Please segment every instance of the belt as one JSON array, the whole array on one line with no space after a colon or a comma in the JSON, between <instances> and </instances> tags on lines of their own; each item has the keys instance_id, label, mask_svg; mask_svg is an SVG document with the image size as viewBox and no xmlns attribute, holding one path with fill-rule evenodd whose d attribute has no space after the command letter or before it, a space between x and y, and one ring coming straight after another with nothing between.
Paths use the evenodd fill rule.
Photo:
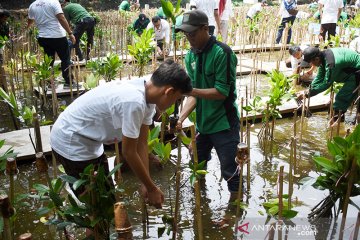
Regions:
<instances>
[{"instance_id":1,"label":"belt","mask_svg":"<svg viewBox=\"0 0 360 240\"><path fill-rule=\"evenodd\" d=\"M92 17L84 17L86 18L82 18L78 23L82 23L86 22L90 20L92 21L95 19Z\"/></svg>"}]
</instances>

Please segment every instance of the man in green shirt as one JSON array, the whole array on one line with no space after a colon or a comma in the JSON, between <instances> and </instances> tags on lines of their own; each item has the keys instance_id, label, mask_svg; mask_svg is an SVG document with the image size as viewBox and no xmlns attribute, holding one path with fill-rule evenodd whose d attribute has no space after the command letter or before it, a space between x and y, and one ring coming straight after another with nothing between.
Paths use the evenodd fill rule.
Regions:
<instances>
[{"instance_id":1,"label":"man in green shirt","mask_svg":"<svg viewBox=\"0 0 360 240\"><path fill-rule=\"evenodd\" d=\"M76 43L74 44L75 52L78 57L79 61L81 61L84 59L83 54L79 46L82 35L86 32L87 40L86 59L89 60L90 58L89 54L93 43L95 25L96 23L94 18L90 15L86 9L79 4L75 3L70 3L69 0L58 0L61 4L64 14L68 22L70 22L74 27L73 33L76 39Z\"/></svg>"},{"instance_id":2,"label":"man in green shirt","mask_svg":"<svg viewBox=\"0 0 360 240\"><path fill-rule=\"evenodd\" d=\"M334 82L339 83L345 83L336 95L334 104L333 106L335 113L334 119L329 122L332 123L336 121L338 117L338 113L340 110L344 114L352 103L356 98L358 94L357 86L359 86L360 78L360 56L356 51L346 48L334 48L321 51L317 48L313 47L308 47L303 51L304 59L301 65L308 63L318 67L318 71L317 75L311 84L309 90L298 94L298 99L302 99L304 97L310 97L322 92L329 88ZM358 111L359 113L359 106Z\"/></svg>"},{"instance_id":3,"label":"man in green shirt","mask_svg":"<svg viewBox=\"0 0 360 240\"><path fill-rule=\"evenodd\" d=\"M236 74L237 58L229 46L216 40L214 36L209 36L209 27L208 18L205 13L199 10L196 10L183 13L183 20L181 25L176 27L176 31L183 31L191 45L191 49L185 58L186 69L192 81L193 89L188 98L180 114L177 127L180 128L182 123L196 107L196 126L199 134L196 139L197 143L199 161L207 161L211 159L211 151L214 147L220 161L222 177L227 181L229 191L235 196L239 186L239 177L235 160L239 138L239 116L237 106L235 102L236 98Z\"/></svg>"},{"instance_id":4,"label":"man in green shirt","mask_svg":"<svg viewBox=\"0 0 360 240\"><path fill-rule=\"evenodd\" d=\"M119 10L122 11L130 11L130 5L129 1L125 0L124 1L123 0L119 6Z\"/></svg>"}]
</instances>

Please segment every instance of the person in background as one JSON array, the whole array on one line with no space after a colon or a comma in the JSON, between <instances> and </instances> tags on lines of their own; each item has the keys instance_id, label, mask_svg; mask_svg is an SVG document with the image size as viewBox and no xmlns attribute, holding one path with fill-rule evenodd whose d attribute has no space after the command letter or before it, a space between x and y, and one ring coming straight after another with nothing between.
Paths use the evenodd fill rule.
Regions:
<instances>
[{"instance_id":1,"label":"person in background","mask_svg":"<svg viewBox=\"0 0 360 240\"><path fill-rule=\"evenodd\" d=\"M239 119L239 115L236 102L236 75L237 57L229 46L216 40L215 36L210 36L209 31L209 21L207 15L203 12L199 10L195 10L184 13L182 24L175 29L178 31L182 31L191 45L191 49L187 54L185 58L185 63L187 71L191 79L194 90L189 93L185 104L179 116L177 128L181 130L183 121L187 118L192 111L196 108L196 126L198 134L196 138L198 157L199 161L209 161L211 158L211 152L214 147L220 162L222 176L227 182L228 188L231 194L231 200L236 197L239 185L239 177L235 160L237 150L237 146L240 140L239 132L240 128Z\"/></svg>"},{"instance_id":2,"label":"person in background","mask_svg":"<svg viewBox=\"0 0 360 240\"><path fill-rule=\"evenodd\" d=\"M280 14L282 21L281 19L281 24L279 25L276 39L276 44L279 44L282 38L283 32L286 27L287 24L288 26L288 32L286 42L286 44L289 44L291 40L292 32L292 27L296 18L297 10L297 1L295 0L282 0L280 6L279 14Z\"/></svg>"},{"instance_id":3,"label":"person in background","mask_svg":"<svg viewBox=\"0 0 360 240\"><path fill-rule=\"evenodd\" d=\"M171 31L169 23L166 20L162 19L158 16L154 16L152 19L151 23L148 24L147 29L154 29L155 37L155 39L157 43L157 54L160 56L165 55L163 54L168 55L168 49L170 42L170 31Z\"/></svg>"},{"instance_id":4,"label":"person in background","mask_svg":"<svg viewBox=\"0 0 360 240\"><path fill-rule=\"evenodd\" d=\"M326 34L328 35L327 39L330 40L330 37L336 35L336 30L337 22L340 17L343 7L344 7L343 0L319 0L319 9L321 24L319 39L321 41L325 41Z\"/></svg>"},{"instance_id":5,"label":"person in background","mask_svg":"<svg viewBox=\"0 0 360 240\"><path fill-rule=\"evenodd\" d=\"M30 5L28 13L28 29L34 22L39 30L38 38L38 42L41 47L43 47L45 54L52 58L52 66L55 59L55 53L59 56L61 63L62 76L65 81L64 88L70 88L70 74L69 67L71 63L70 60L70 52L66 35L66 31L73 45L76 43L76 39L65 17L60 4L58 0L37 0ZM76 83L72 83L72 87L77 88Z\"/></svg>"},{"instance_id":6,"label":"person in background","mask_svg":"<svg viewBox=\"0 0 360 240\"><path fill-rule=\"evenodd\" d=\"M360 37L358 36L357 36L350 42L349 46L349 49L351 49L359 53L360 53Z\"/></svg>"},{"instance_id":7,"label":"person in background","mask_svg":"<svg viewBox=\"0 0 360 240\"><path fill-rule=\"evenodd\" d=\"M257 15L262 11L264 7L268 5L266 0L263 0L259 3L257 3L251 6L248 11L246 17L247 18L251 20L252 20L256 19Z\"/></svg>"},{"instance_id":8,"label":"person in background","mask_svg":"<svg viewBox=\"0 0 360 240\"><path fill-rule=\"evenodd\" d=\"M222 41L225 43L227 43L228 33L229 22L233 17L234 16L232 2L231 0L221 0L219 1L219 5L220 25L220 33L222 37Z\"/></svg>"},{"instance_id":9,"label":"person in background","mask_svg":"<svg viewBox=\"0 0 360 240\"><path fill-rule=\"evenodd\" d=\"M113 81L97 87L80 96L61 113L52 128L50 142L55 159L62 164L67 174L79 179L80 175L88 165L93 164L95 168L102 166L108 176L109 170L103 144L112 144L117 138L122 144L122 153L127 163L141 182L141 194L150 205L161 208L164 201L164 195L151 179L149 171L148 148L147 140L149 130L156 107L162 111L164 111L183 95L192 91L191 81L185 70L171 59L167 59L149 78L140 78L127 81ZM106 187L114 188L112 181L104 181ZM83 192L84 188L75 190L77 196Z\"/></svg>"},{"instance_id":10,"label":"person in background","mask_svg":"<svg viewBox=\"0 0 360 240\"><path fill-rule=\"evenodd\" d=\"M59 0L61 4L64 14L68 22L70 22L74 27L73 33L76 39L76 43L74 44L75 52L77 56L79 61L83 61L84 57L79 45L80 45L80 40L83 34L86 32L87 39L86 52L86 60L90 60L90 56L89 56L91 48L93 44L95 28L96 23L94 18L90 15L86 9L79 4L75 3L72 3L68 0Z\"/></svg>"},{"instance_id":11,"label":"person in background","mask_svg":"<svg viewBox=\"0 0 360 240\"><path fill-rule=\"evenodd\" d=\"M191 0L190 3L190 9L194 9L204 11L207 16L209 20L209 32L210 36L214 35L215 33L215 27L219 32L220 28L220 22L219 7L218 0Z\"/></svg>"},{"instance_id":12,"label":"person in background","mask_svg":"<svg viewBox=\"0 0 360 240\"><path fill-rule=\"evenodd\" d=\"M146 14L140 13L138 18L137 18L133 24L133 30L140 36L142 34L143 30L147 28L147 27L150 22L149 18L145 15Z\"/></svg>"},{"instance_id":13,"label":"person in background","mask_svg":"<svg viewBox=\"0 0 360 240\"><path fill-rule=\"evenodd\" d=\"M118 8L119 8L119 11L128 11L132 10L129 8L131 7L129 1L127 0L123 0L120 4Z\"/></svg>"},{"instance_id":14,"label":"person in background","mask_svg":"<svg viewBox=\"0 0 360 240\"><path fill-rule=\"evenodd\" d=\"M311 84L309 90L298 93L297 99L301 100L305 97L312 97L328 89L334 83L344 83L342 87L336 95L334 104L333 105L335 115L330 121L330 126L338 119L340 110L342 113L341 120L344 121L344 114L358 95L358 91L354 91L359 86L360 80L360 55L356 52L347 48L333 48L322 51L315 47L308 47L303 51L304 59L300 66L307 64L311 64L319 68L317 74ZM359 113L359 105L358 107L358 115Z\"/></svg>"},{"instance_id":15,"label":"person in background","mask_svg":"<svg viewBox=\"0 0 360 240\"><path fill-rule=\"evenodd\" d=\"M313 77L314 70L317 68L312 65L311 65L300 67L300 63L301 63L303 59L303 55L302 52L309 46L293 46L289 48L290 59L286 59L286 66L290 68L292 68L292 73L295 74L299 74L299 80L297 84L301 83L306 84L310 83ZM310 66L310 69L306 71L301 75L301 69L305 68L309 68Z\"/></svg>"},{"instance_id":16,"label":"person in background","mask_svg":"<svg viewBox=\"0 0 360 240\"><path fill-rule=\"evenodd\" d=\"M157 12L156 16L158 16L162 19L165 19L166 21L167 18L164 12L162 7L160 7Z\"/></svg>"}]
</instances>

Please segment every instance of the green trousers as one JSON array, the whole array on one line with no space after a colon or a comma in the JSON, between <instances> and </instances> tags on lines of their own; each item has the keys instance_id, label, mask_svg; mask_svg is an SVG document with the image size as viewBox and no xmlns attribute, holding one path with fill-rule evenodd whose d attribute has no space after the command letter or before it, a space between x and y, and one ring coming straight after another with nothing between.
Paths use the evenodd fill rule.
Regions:
<instances>
[{"instance_id":1,"label":"green trousers","mask_svg":"<svg viewBox=\"0 0 360 240\"><path fill-rule=\"evenodd\" d=\"M344 114L350 106L352 102L356 99L357 95L357 90L354 94L353 91L357 88L358 84L355 79L355 76L352 76L345 82L343 86L336 95L335 97L334 108L335 112L341 110Z\"/></svg>"}]
</instances>

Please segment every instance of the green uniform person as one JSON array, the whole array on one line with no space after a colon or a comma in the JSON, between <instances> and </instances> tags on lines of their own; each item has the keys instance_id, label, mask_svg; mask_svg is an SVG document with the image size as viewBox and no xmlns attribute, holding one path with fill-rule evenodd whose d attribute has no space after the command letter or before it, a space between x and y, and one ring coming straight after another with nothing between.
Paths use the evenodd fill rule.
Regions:
<instances>
[{"instance_id":1,"label":"green uniform person","mask_svg":"<svg viewBox=\"0 0 360 240\"><path fill-rule=\"evenodd\" d=\"M357 94L357 88L359 84L360 62L360 56L356 51L346 48L334 48L321 51L317 48L313 47L308 47L303 52L304 60L301 64L309 63L318 67L318 71L317 75L310 85L310 90L297 97L301 99L303 95L310 97L318 94L329 88L334 82L339 83L344 83L344 85L336 95L334 105L335 114L341 110L344 114L351 104L354 99L355 101ZM333 121L337 119L336 114L333 120Z\"/></svg>"},{"instance_id":2,"label":"green uniform person","mask_svg":"<svg viewBox=\"0 0 360 240\"><path fill-rule=\"evenodd\" d=\"M122 11L130 11L130 5L129 1L124 0L124 2L123 0L119 6L119 10Z\"/></svg>"}]
</instances>

